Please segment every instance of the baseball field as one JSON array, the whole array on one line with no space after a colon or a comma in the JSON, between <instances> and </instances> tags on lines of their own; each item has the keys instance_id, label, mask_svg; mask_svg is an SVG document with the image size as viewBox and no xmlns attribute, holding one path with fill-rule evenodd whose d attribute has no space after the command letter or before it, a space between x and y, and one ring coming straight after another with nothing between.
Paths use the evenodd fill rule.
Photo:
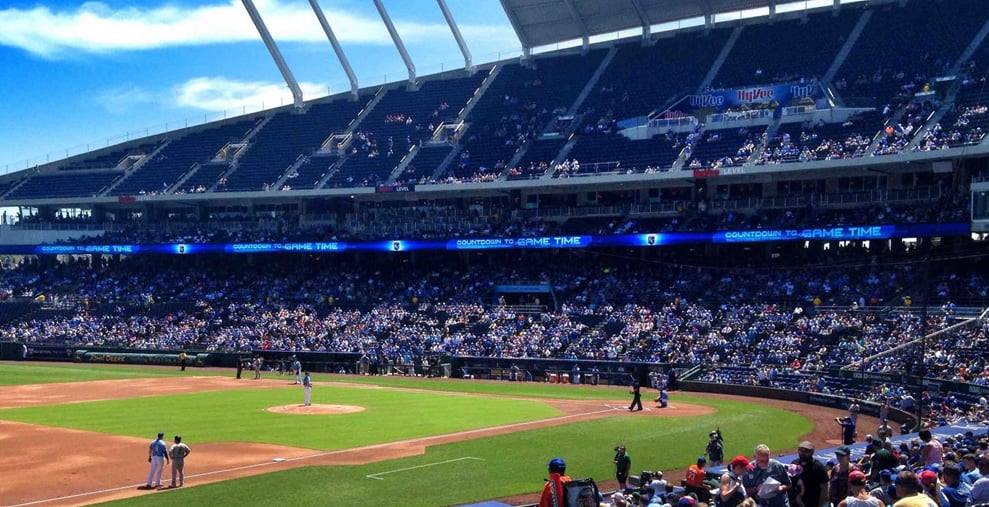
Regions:
<instances>
[{"instance_id":1,"label":"baseball field","mask_svg":"<svg viewBox=\"0 0 989 507\"><path fill-rule=\"evenodd\" d=\"M549 458L560 455L568 462L568 475L594 478L604 486L613 485L613 447L621 442L627 446L635 470L683 470L703 452L709 431L719 426L726 437L726 455L751 454L755 443L766 443L774 450L793 449L802 438L830 436L832 429L819 426L837 413L823 408L712 395L672 394L670 408L627 412L628 390L616 387L394 377L314 375L313 407L302 407L303 391L287 376L266 373L263 379L234 379L233 371L104 365L0 363L0 442L8 459L0 461L0 506L75 505L114 501L134 505L237 505L282 502L292 505L340 505L381 504L434 506L455 505L492 499L523 500L540 490ZM146 490L148 445L161 430L167 443L178 433L193 451L186 461L186 487L167 488L171 473L166 465L162 489ZM644 389L644 401L656 393Z\"/></svg>"}]
</instances>

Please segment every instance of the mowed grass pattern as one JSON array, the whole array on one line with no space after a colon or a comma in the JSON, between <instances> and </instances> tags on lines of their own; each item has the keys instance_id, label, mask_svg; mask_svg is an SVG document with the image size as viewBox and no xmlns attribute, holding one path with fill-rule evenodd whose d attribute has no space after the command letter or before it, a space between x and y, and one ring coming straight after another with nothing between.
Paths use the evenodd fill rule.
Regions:
<instances>
[{"instance_id":1,"label":"mowed grass pattern","mask_svg":"<svg viewBox=\"0 0 989 507\"><path fill-rule=\"evenodd\" d=\"M756 443L766 443L773 449L794 448L812 424L800 415L750 402L727 401L673 392L672 404L693 403L714 407L718 413L706 416L661 418L618 411L614 417L529 430L429 447L425 455L354 466L313 466L206 485L196 485L194 456L189 459L190 488L155 492L114 503L122 505L252 505L283 502L298 505L356 505L375 504L421 506L456 505L538 491L546 474L545 463L555 455L567 459L569 475L606 480L613 478L613 446L626 443L633 460L633 471L683 469L703 453L709 431L720 426L726 437L726 455L750 455ZM457 393L556 398L629 400L624 389L474 381L377 377L318 376L313 402L361 405L369 408L362 413L330 416L296 416L263 412L265 406L299 403L302 394L298 388L217 392L3 410L0 419L10 419L150 438L154 430L182 431L191 444L212 441L254 441L330 450L451 432L473 427L509 424L514 421L559 416L559 411L537 401L461 395ZM332 382L357 382L385 387L366 389L336 385ZM429 391L406 391L402 387Z\"/></svg>"}]
</instances>

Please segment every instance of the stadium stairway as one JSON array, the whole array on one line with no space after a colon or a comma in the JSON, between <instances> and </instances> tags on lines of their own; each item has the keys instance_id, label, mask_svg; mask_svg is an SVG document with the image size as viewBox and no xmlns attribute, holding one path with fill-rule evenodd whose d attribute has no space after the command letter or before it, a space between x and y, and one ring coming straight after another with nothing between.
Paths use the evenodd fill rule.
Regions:
<instances>
[{"instance_id":1,"label":"stadium stairway","mask_svg":"<svg viewBox=\"0 0 989 507\"><path fill-rule=\"evenodd\" d=\"M347 127L343 134L353 142L353 134L362 123L366 117L370 114L386 95L388 91L385 86L379 87L372 99L368 102ZM349 156L345 151L340 154L339 159L328 169L323 177L316 183L315 188L325 188L330 179L335 175L346 162ZM325 147L326 141L323 144ZM345 150L345 148L340 149Z\"/></svg>"}]
</instances>

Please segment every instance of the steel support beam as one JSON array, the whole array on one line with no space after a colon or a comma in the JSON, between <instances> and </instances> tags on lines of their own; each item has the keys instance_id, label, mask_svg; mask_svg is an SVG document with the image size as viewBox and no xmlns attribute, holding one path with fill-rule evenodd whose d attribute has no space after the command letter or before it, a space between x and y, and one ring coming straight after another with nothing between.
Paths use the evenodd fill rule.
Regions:
<instances>
[{"instance_id":1,"label":"steel support beam","mask_svg":"<svg viewBox=\"0 0 989 507\"><path fill-rule=\"evenodd\" d=\"M470 74L474 74L476 69L472 62L471 54L451 13L449 10L445 0L436 0L446 20L457 43L464 57L465 63L465 70Z\"/></svg>"},{"instance_id":2,"label":"steel support beam","mask_svg":"<svg viewBox=\"0 0 989 507\"><path fill-rule=\"evenodd\" d=\"M651 24L645 11L642 7L638 0L630 0L631 3L642 25L642 37L644 43L651 41Z\"/></svg>"},{"instance_id":3,"label":"steel support beam","mask_svg":"<svg viewBox=\"0 0 989 507\"><path fill-rule=\"evenodd\" d=\"M374 3L380 15L388 30L390 35L406 66L409 74L409 82L414 85L416 81L416 69L390 17L381 0L374 0Z\"/></svg>"},{"instance_id":4,"label":"steel support beam","mask_svg":"<svg viewBox=\"0 0 989 507\"><path fill-rule=\"evenodd\" d=\"M572 17L580 29L582 36L582 51L586 53L589 49L589 32L583 18L580 14L571 0L562 0L568 9Z\"/></svg>"},{"instance_id":5,"label":"steel support beam","mask_svg":"<svg viewBox=\"0 0 989 507\"><path fill-rule=\"evenodd\" d=\"M330 42L336 55L347 75L350 83L351 94L354 99L358 99L359 91L358 81L352 68L322 10L316 0L308 0L315 14Z\"/></svg>"},{"instance_id":6,"label":"steel support beam","mask_svg":"<svg viewBox=\"0 0 989 507\"><path fill-rule=\"evenodd\" d=\"M521 27L522 26L514 12L505 1L507 0L501 0L502 7L512 26L522 46L522 54L520 58L521 62L525 62L531 57L531 44Z\"/></svg>"},{"instance_id":7,"label":"steel support beam","mask_svg":"<svg viewBox=\"0 0 989 507\"><path fill-rule=\"evenodd\" d=\"M300 87L298 83L287 64L254 4L252 0L242 0L242 2L262 38L291 92L293 96L293 103L296 108L303 108L303 95Z\"/></svg>"}]
</instances>

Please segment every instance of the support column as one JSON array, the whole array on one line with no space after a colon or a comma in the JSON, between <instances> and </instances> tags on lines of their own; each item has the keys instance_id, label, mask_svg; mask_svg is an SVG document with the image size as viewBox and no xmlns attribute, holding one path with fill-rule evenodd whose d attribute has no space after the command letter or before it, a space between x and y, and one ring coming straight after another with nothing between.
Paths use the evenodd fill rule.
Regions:
<instances>
[{"instance_id":1,"label":"support column","mask_svg":"<svg viewBox=\"0 0 989 507\"><path fill-rule=\"evenodd\" d=\"M416 72L415 67L394 25L381 0L374 0L374 3L394 42L408 70L410 84L414 85L416 81Z\"/></svg>"},{"instance_id":2,"label":"support column","mask_svg":"<svg viewBox=\"0 0 989 507\"><path fill-rule=\"evenodd\" d=\"M350 83L352 98L356 100L359 95L359 90L358 81L352 68L325 16L320 6L318 5L317 0L308 0L315 14L330 42L336 55L347 75Z\"/></svg>"},{"instance_id":3,"label":"support column","mask_svg":"<svg viewBox=\"0 0 989 507\"><path fill-rule=\"evenodd\" d=\"M472 58L469 50L462 36L458 26L452 16L446 4L445 0L436 0L464 57L465 61L465 70L471 75L473 75L476 69L472 62Z\"/></svg>"},{"instance_id":4,"label":"support column","mask_svg":"<svg viewBox=\"0 0 989 507\"><path fill-rule=\"evenodd\" d=\"M293 103L296 108L303 108L303 97L301 89L284 59L281 54L275 42L262 19L252 0L241 0L263 40L293 95Z\"/></svg>"}]
</instances>

